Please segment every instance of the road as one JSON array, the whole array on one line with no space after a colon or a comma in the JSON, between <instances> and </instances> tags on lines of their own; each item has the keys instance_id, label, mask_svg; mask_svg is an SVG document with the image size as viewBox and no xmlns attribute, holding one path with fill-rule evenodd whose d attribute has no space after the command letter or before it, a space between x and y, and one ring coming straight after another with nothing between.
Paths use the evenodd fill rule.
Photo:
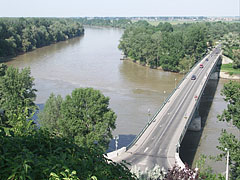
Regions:
<instances>
[{"instance_id":1,"label":"road","mask_svg":"<svg viewBox=\"0 0 240 180\"><path fill-rule=\"evenodd\" d=\"M211 67L210 65L216 60L217 55L220 51L220 49L215 48L208 57L208 62L205 58L201 60L200 64L203 64L204 68L200 68L198 64L188 75L168 101L164 107L155 118L143 134L132 147L125 152L120 155L116 157L112 158L113 161L118 162L125 160L130 163L132 167L136 166L143 171L147 168L152 169L155 165L159 165L167 169L171 167L175 164L175 156L177 145L183 130L183 128L186 124L184 120L188 115L187 113L190 105L194 100L197 91L199 91L199 86L202 82ZM191 80L191 77L194 73L196 76L196 80Z\"/></svg>"}]
</instances>

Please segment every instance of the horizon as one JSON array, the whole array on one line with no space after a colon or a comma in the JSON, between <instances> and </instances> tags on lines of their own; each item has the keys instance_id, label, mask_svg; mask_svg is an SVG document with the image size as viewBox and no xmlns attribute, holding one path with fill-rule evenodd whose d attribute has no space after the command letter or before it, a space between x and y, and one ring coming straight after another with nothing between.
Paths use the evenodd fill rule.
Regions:
<instances>
[{"instance_id":1,"label":"horizon","mask_svg":"<svg viewBox=\"0 0 240 180\"><path fill-rule=\"evenodd\" d=\"M108 0L90 0L86 1L72 0L64 1L50 0L52 1L44 0L34 2L30 0L9 0L1 2L0 11L0 17L162 17L177 17L179 16L183 17L192 16L197 17L201 16L216 17L240 16L240 0L210 0L170 0L166 1L156 0L114 0L116 1ZM10 11L7 7L11 7Z\"/></svg>"}]
</instances>

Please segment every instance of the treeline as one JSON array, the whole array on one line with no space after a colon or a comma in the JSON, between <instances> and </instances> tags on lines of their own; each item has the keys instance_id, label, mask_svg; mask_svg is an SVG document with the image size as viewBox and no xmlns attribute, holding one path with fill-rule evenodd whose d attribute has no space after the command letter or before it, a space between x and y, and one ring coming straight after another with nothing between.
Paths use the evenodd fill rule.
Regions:
<instances>
[{"instance_id":1,"label":"treeline","mask_svg":"<svg viewBox=\"0 0 240 180\"><path fill-rule=\"evenodd\" d=\"M124 28L124 29L131 25L132 23L131 19L125 18L101 18L96 17L94 18L77 18L78 22L82 23L83 25L96 26L113 27L120 28Z\"/></svg>"},{"instance_id":2,"label":"treeline","mask_svg":"<svg viewBox=\"0 0 240 180\"><path fill-rule=\"evenodd\" d=\"M205 23L201 23L181 24L173 25L169 23L159 23L158 26L154 26L150 25L147 21L138 21L131 26L126 29L120 41L119 48L123 51L126 56L136 62L136 61L143 65L151 66L149 67L154 68L161 68L166 71L181 72L189 70L195 63L201 59L214 44L215 40L219 39L229 32L234 32L239 33L240 29L240 23L227 23L219 22L211 23L207 22Z\"/></svg>"},{"instance_id":3,"label":"treeline","mask_svg":"<svg viewBox=\"0 0 240 180\"><path fill-rule=\"evenodd\" d=\"M53 43L69 39L74 37L79 36L84 33L84 29L80 22L74 21L73 19L59 18L0 18L0 57L12 56L16 55L20 53L27 52L43 46L49 45Z\"/></svg>"}]
</instances>

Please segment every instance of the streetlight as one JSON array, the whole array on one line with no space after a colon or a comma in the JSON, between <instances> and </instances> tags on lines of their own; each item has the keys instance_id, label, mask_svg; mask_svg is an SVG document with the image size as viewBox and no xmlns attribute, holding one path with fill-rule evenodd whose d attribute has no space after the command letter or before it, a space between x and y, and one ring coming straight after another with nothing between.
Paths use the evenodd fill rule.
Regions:
<instances>
[{"instance_id":1,"label":"streetlight","mask_svg":"<svg viewBox=\"0 0 240 180\"><path fill-rule=\"evenodd\" d=\"M115 150L119 149L118 148L118 143L119 135L117 135L114 137L115 141Z\"/></svg>"},{"instance_id":2,"label":"streetlight","mask_svg":"<svg viewBox=\"0 0 240 180\"><path fill-rule=\"evenodd\" d=\"M179 152L180 145L179 141L176 145L176 150L178 154Z\"/></svg>"},{"instance_id":3,"label":"streetlight","mask_svg":"<svg viewBox=\"0 0 240 180\"><path fill-rule=\"evenodd\" d=\"M177 79L175 77L175 90L176 88L176 81Z\"/></svg>"},{"instance_id":4,"label":"streetlight","mask_svg":"<svg viewBox=\"0 0 240 180\"><path fill-rule=\"evenodd\" d=\"M148 108L148 124L150 120L150 117L151 113L150 112L150 108Z\"/></svg>"},{"instance_id":5,"label":"streetlight","mask_svg":"<svg viewBox=\"0 0 240 180\"><path fill-rule=\"evenodd\" d=\"M226 147L225 150L226 152L227 150L227 159L226 172L226 180L228 180L228 176L229 170L228 171L229 167L229 151Z\"/></svg>"},{"instance_id":6,"label":"streetlight","mask_svg":"<svg viewBox=\"0 0 240 180\"><path fill-rule=\"evenodd\" d=\"M165 101L165 95L166 91L164 91L164 103Z\"/></svg>"}]
</instances>

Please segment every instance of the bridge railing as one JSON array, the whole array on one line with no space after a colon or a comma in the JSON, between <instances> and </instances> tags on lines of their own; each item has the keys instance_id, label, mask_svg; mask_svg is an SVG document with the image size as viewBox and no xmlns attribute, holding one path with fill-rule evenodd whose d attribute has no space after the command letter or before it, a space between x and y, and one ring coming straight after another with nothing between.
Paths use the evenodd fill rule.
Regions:
<instances>
[{"instance_id":1,"label":"bridge railing","mask_svg":"<svg viewBox=\"0 0 240 180\"><path fill-rule=\"evenodd\" d=\"M140 132L134 139L126 148L126 150L130 149L139 139L143 134L149 126L155 119L156 117L161 111L172 96L183 82L192 71L194 68L200 64L201 60L200 60L193 65L195 66L192 66L190 70L185 74L181 81L177 84L176 88L174 88L174 89L165 100L161 106L157 111L151 118ZM205 54L201 59L205 59L208 55Z\"/></svg>"}]
</instances>

